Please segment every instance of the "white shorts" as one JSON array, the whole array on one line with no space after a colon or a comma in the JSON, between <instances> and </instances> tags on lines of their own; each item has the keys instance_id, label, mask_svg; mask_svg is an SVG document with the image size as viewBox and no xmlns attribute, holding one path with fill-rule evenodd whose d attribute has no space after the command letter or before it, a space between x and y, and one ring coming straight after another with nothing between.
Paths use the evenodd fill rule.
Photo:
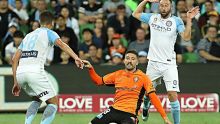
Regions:
<instances>
[{"instance_id":1,"label":"white shorts","mask_svg":"<svg viewBox=\"0 0 220 124\"><path fill-rule=\"evenodd\" d=\"M46 101L51 98L57 95L56 91L53 86L51 82L48 78L46 73L45 71L42 73L33 73L29 72L21 73L17 74L16 76L18 83L30 97L35 96L39 98L40 100L45 101Z\"/></svg>"},{"instance_id":2,"label":"white shorts","mask_svg":"<svg viewBox=\"0 0 220 124\"><path fill-rule=\"evenodd\" d=\"M161 79L163 79L165 83L166 89L168 91L175 91L180 92L179 87L179 83L178 74L177 65L174 65L163 63L153 61L149 61L148 64L146 73L152 81L154 86L155 87L160 84L161 84Z\"/></svg>"}]
</instances>

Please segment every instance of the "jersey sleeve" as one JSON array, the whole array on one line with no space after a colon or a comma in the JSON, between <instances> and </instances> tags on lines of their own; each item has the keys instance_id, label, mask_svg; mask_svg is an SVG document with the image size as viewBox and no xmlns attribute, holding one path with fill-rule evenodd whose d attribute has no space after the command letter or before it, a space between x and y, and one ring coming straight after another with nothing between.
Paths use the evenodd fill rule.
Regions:
<instances>
[{"instance_id":1,"label":"jersey sleeve","mask_svg":"<svg viewBox=\"0 0 220 124\"><path fill-rule=\"evenodd\" d=\"M155 92L156 91L151 81L148 76L145 76L144 82L145 80L144 85L144 87L146 91L147 95L148 94L152 92Z\"/></svg>"},{"instance_id":2,"label":"jersey sleeve","mask_svg":"<svg viewBox=\"0 0 220 124\"><path fill-rule=\"evenodd\" d=\"M175 17L176 24L178 33L180 33L184 32L185 28L184 24L181 18L179 17Z\"/></svg>"},{"instance_id":3,"label":"jersey sleeve","mask_svg":"<svg viewBox=\"0 0 220 124\"><path fill-rule=\"evenodd\" d=\"M106 85L114 85L115 83L116 72L112 72L114 73L110 73L104 76L103 77L103 83Z\"/></svg>"},{"instance_id":4,"label":"jersey sleeve","mask_svg":"<svg viewBox=\"0 0 220 124\"><path fill-rule=\"evenodd\" d=\"M55 41L60 38L58 34L55 32L51 30L47 30L47 33L49 41L51 44L55 44Z\"/></svg>"},{"instance_id":5,"label":"jersey sleeve","mask_svg":"<svg viewBox=\"0 0 220 124\"><path fill-rule=\"evenodd\" d=\"M148 24L150 20L150 17L154 14L152 13L141 13L140 18L141 21Z\"/></svg>"}]
</instances>

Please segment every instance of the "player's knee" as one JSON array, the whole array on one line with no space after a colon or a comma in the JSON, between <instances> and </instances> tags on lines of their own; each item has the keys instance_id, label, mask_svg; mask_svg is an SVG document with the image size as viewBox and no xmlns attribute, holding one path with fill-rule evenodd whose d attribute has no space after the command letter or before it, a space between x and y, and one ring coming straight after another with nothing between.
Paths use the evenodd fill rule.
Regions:
<instances>
[{"instance_id":1,"label":"player's knee","mask_svg":"<svg viewBox=\"0 0 220 124\"><path fill-rule=\"evenodd\" d=\"M92 124L90 121L88 124Z\"/></svg>"},{"instance_id":2,"label":"player's knee","mask_svg":"<svg viewBox=\"0 0 220 124\"><path fill-rule=\"evenodd\" d=\"M168 97L171 102L176 101L178 97L177 92L175 91L168 91Z\"/></svg>"},{"instance_id":3,"label":"player's knee","mask_svg":"<svg viewBox=\"0 0 220 124\"><path fill-rule=\"evenodd\" d=\"M130 119L123 120L121 124L138 124L138 119L133 117L128 118Z\"/></svg>"},{"instance_id":4,"label":"player's knee","mask_svg":"<svg viewBox=\"0 0 220 124\"><path fill-rule=\"evenodd\" d=\"M58 99L56 95L55 97L53 97L47 100L46 103L49 104L53 104L58 105Z\"/></svg>"}]
</instances>

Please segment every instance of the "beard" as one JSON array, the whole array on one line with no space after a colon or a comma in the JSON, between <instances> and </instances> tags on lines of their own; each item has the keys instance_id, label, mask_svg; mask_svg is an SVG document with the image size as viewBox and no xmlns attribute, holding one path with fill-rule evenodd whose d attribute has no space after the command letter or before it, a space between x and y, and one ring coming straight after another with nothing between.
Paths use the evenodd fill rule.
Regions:
<instances>
[{"instance_id":1,"label":"beard","mask_svg":"<svg viewBox=\"0 0 220 124\"><path fill-rule=\"evenodd\" d=\"M132 69L137 68L130 63L127 63L129 64L126 64L126 69L129 71L134 70Z\"/></svg>"},{"instance_id":2,"label":"beard","mask_svg":"<svg viewBox=\"0 0 220 124\"><path fill-rule=\"evenodd\" d=\"M166 18L170 15L171 11L171 8L169 11L165 12L160 12L160 13L162 17L162 18Z\"/></svg>"}]
</instances>

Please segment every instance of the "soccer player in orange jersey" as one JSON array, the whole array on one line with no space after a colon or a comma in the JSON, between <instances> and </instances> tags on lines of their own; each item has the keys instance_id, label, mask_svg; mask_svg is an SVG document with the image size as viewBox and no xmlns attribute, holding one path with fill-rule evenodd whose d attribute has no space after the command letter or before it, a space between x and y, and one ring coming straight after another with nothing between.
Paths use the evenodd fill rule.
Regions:
<instances>
[{"instance_id":1,"label":"soccer player in orange jersey","mask_svg":"<svg viewBox=\"0 0 220 124\"><path fill-rule=\"evenodd\" d=\"M137 124L138 122L137 115L138 117L138 112L140 108L145 92L148 93L152 103L160 114L166 124L171 124L163 108L162 107L161 103L155 92L155 90L152 84L152 83L146 74L136 68L138 64L138 56L136 51L130 50L125 53L125 60L124 58L125 69L119 70L101 77L96 73L92 65L87 61L83 60L85 67L89 68L89 73L92 80L96 85L114 85L116 89L113 105L108 109L102 113L96 116L91 122L91 124L108 124L113 122L119 124Z\"/></svg>"}]
</instances>

